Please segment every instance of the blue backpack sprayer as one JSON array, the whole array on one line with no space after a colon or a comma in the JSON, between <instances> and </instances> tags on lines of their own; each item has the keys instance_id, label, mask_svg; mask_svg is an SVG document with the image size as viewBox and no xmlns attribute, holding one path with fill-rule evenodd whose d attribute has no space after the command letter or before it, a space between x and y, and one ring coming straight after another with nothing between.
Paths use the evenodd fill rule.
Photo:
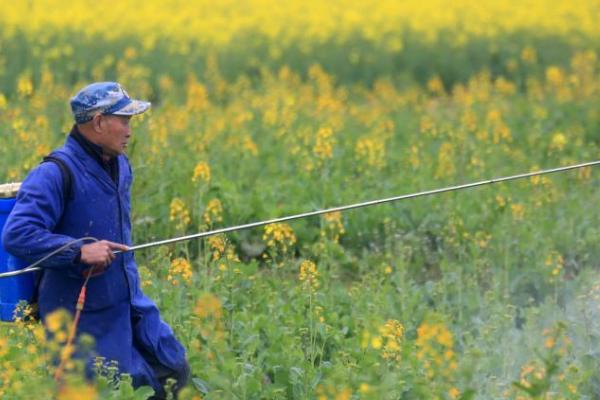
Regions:
<instances>
[{"instance_id":1,"label":"blue backpack sprayer","mask_svg":"<svg viewBox=\"0 0 600 400\"><path fill-rule=\"evenodd\" d=\"M26 274L7 279L0 279L0 319L3 321L9 321L13 320L13 314L18 302L22 300L31 301L34 295L34 274ZM20 185L18 184L8 184L4 185L0 185L0 232L4 226L9 214L15 203L16 199L15 197ZM18 271L23 269L27 264L6 252L0 241L0 273Z\"/></svg>"}]
</instances>

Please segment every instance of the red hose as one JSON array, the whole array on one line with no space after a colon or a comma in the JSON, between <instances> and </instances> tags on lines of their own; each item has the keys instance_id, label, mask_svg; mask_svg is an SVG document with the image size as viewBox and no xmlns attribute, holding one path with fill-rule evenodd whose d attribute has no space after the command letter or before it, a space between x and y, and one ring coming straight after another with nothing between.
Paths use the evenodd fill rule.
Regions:
<instances>
[{"instance_id":1,"label":"red hose","mask_svg":"<svg viewBox=\"0 0 600 400\"><path fill-rule=\"evenodd\" d=\"M78 298L76 305L76 310L73 322L71 326L67 341L62 353L60 355L60 363L54 375L54 380L59 384L59 389L62 384L62 376L67 362L70 358L71 354L71 349L76 333L81 314L84 307L86 297L87 285L89 279L92 275L94 267L91 267L88 272L87 276L81 289Z\"/></svg>"}]
</instances>

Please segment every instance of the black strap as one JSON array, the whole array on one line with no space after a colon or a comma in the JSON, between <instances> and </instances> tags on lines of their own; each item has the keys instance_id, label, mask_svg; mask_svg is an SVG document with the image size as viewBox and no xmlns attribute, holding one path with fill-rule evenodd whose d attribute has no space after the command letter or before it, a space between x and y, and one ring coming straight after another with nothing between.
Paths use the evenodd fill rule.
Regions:
<instances>
[{"instance_id":1,"label":"black strap","mask_svg":"<svg viewBox=\"0 0 600 400\"><path fill-rule=\"evenodd\" d=\"M62 175L63 187L63 194L65 202L69 200L72 196L72 184L73 178L72 173L65 161L60 158L51 154L45 157L44 157L42 162L52 162L59 166Z\"/></svg>"},{"instance_id":2,"label":"black strap","mask_svg":"<svg viewBox=\"0 0 600 400\"><path fill-rule=\"evenodd\" d=\"M72 197L72 188L73 176L71 170L68 166L66 162L60 158L52 154L51 154L43 158L42 163L47 162L52 162L56 164L59 168L61 172L62 177L63 189L63 196L65 203ZM44 269L35 273L34 282L34 286L35 290L30 304L36 304L38 301L38 297L39 293L38 291L40 282L41 282L44 271ZM36 312L35 318L39 320L39 312Z\"/></svg>"}]
</instances>

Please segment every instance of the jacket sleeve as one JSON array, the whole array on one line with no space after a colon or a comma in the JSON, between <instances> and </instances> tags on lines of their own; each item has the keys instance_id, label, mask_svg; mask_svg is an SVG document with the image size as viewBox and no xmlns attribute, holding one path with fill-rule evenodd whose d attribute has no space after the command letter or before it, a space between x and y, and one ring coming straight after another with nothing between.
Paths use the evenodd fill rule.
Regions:
<instances>
[{"instance_id":1,"label":"jacket sleeve","mask_svg":"<svg viewBox=\"0 0 600 400\"><path fill-rule=\"evenodd\" d=\"M17 196L16 203L7 220L2 233L2 243L9 253L30 263L37 261L53 251L76 239L71 237L53 233L54 228L58 223L62 215L65 203L63 191L62 174L58 166L53 163L47 162L41 164L30 173L22 184ZM65 269L80 266L75 260L83 243L73 244L41 264L45 268Z\"/></svg>"}]
</instances>

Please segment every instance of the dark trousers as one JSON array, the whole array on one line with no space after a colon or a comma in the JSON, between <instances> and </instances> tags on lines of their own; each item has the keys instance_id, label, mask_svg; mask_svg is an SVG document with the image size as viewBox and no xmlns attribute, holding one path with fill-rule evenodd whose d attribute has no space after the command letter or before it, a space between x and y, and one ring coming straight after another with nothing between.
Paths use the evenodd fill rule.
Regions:
<instances>
[{"instance_id":1,"label":"dark trousers","mask_svg":"<svg viewBox=\"0 0 600 400\"><path fill-rule=\"evenodd\" d=\"M163 400L167 398L167 393L164 388L170 378L176 382L168 388L172 398L176 399L179 391L189 382L190 376L190 368L187 362L185 364L181 369L177 370L170 369L159 363L157 359L152 355L151 355L146 352L142 352L144 358L153 370L156 377L159 382L163 387L163 390L154 394L147 400Z\"/></svg>"}]
</instances>

